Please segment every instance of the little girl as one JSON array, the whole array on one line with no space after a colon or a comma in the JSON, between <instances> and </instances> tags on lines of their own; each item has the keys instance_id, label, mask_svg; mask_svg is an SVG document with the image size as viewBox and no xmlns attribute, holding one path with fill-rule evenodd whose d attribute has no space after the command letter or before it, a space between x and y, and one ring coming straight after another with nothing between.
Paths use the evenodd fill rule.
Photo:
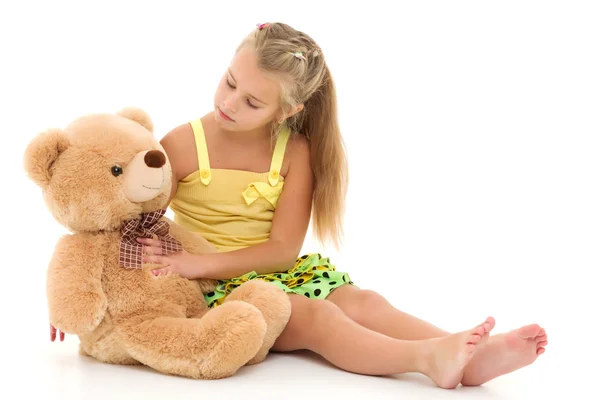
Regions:
<instances>
[{"instance_id":1,"label":"little girl","mask_svg":"<svg viewBox=\"0 0 600 400\"><path fill-rule=\"evenodd\" d=\"M322 50L308 35L282 23L260 24L239 46L216 91L213 111L173 129L161 141L173 167L174 180L170 205L177 223L190 230L200 232L220 251L216 254L194 255L185 252L162 256L160 242L140 238L145 245L146 261L163 265L155 274L176 273L184 277L217 279L221 284L205 297L211 307L218 307L237 285L252 279L264 279L289 293L292 309L291 320L271 350L280 352L304 349L314 351L341 369L361 374L378 375L421 372L442 388L454 388L459 385L477 385L530 364L546 349L547 337L542 327L534 324L500 335L488 337L496 322L490 317L471 329L451 334L396 309L377 293L357 288L348 274L337 270L327 257L317 253L299 256L312 214L316 236L322 242L331 241L339 246L347 182L347 168L343 142L338 125L334 84Z\"/></svg>"}]
</instances>

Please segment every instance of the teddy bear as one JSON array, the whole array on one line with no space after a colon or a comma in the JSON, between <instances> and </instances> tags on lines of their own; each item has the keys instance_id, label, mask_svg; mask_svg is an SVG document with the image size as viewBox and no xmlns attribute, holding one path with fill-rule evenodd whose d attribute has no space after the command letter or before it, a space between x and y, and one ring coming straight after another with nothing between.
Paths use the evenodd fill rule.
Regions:
<instances>
[{"instance_id":1,"label":"teddy bear","mask_svg":"<svg viewBox=\"0 0 600 400\"><path fill-rule=\"evenodd\" d=\"M166 153L154 135L153 121L143 109L127 106L116 113L99 113L80 116L63 129L49 129L38 134L27 146L24 157L24 167L29 178L41 188L43 201L53 217L70 232L58 239L47 269L47 298L51 325L61 331L78 336L80 353L106 363L126 365L141 364L165 374L198 379L218 379L233 376L241 367L262 362L290 319L291 305L286 294L272 284L259 280L246 282L234 290L223 304L209 309L203 295L215 289L216 281L205 279L186 279L176 274L156 275L151 271L158 266L142 263L142 247L135 239L140 236L160 238L164 254L184 250L194 255L217 251L202 235L182 228L164 215L173 185L172 171Z\"/></svg>"}]
</instances>

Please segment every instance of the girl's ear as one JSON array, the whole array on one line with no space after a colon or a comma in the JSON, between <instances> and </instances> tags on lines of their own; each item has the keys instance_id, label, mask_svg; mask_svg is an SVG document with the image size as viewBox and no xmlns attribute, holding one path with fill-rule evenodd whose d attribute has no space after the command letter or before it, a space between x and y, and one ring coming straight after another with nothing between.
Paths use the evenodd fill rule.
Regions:
<instances>
[{"instance_id":1,"label":"girl's ear","mask_svg":"<svg viewBox=\"0 0 600 400\"><path fill-rule=\"evenodd\" d=\"M300 104L296 106L296 111L295 113L301 112L304 108L304 104Z\"/></svg>"},{"instance_id":2,"label":"girl's ear","mask_svg":"<svg viewBox=\"0 0 600 400\"><path fill-rule=\"evenodd\" d=\"M279 123L283 122L283 120L287 119L302 111L304 108L304 104L299 104L295 106L297 107L287 107L285 115L278 115L278 118L276 118L276 122Z\"/></svg>"}]
</instances>

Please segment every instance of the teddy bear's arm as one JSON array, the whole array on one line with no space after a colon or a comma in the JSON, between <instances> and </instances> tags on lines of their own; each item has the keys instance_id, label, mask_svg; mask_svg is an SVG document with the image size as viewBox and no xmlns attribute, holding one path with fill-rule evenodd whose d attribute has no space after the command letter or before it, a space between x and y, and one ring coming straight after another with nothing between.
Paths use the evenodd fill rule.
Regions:
<instances>
[{"instance_id":1,"label":"teddy bear's arm","mask_svg":"<svg viewBox=\"0 0 600 400\"><path fill-rule=\"evenodd\" d=\"M101 322L107 307L107 299L102 289L101 278L103 263L101 255L96 251L99 238L81 234L63 236L56 245L47 273L47 293L50 317L51 323L63 332L79 335L91 332Z\"/></svg>"}]
</instances>

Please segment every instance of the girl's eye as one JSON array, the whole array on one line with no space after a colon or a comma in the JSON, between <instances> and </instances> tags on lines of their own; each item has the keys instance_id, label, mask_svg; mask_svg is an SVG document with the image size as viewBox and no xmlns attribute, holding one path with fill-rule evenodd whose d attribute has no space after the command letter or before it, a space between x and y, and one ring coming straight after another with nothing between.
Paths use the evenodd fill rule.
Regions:
<instances>
[{"instance_id":1,"label":"girl's eye","mask_svg":"<svg viewBox=\"0 0 600 400\"><path fill-rule=\"evenodd\" d=\"M252 104L250 100L247 100L247 104L252 108L255 109L259 108L253 104ZM227 78L227 84L231 89L235 89L235 87Z\"/></svg>"}]
</instances>

